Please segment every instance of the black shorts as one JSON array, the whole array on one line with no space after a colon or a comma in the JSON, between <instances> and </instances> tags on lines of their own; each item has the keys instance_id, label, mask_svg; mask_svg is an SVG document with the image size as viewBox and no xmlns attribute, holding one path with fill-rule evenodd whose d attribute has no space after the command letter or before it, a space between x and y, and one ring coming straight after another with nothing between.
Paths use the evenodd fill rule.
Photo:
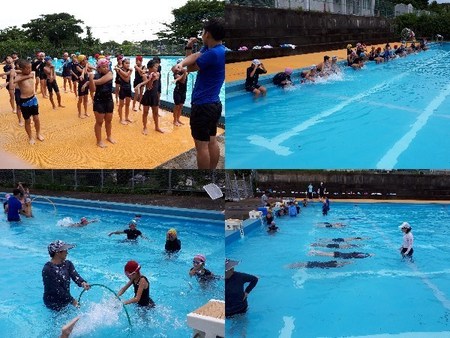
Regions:
<instances>
[{"instance_id":1,"label":"black shorts","mask_svg":"<svg viewBox=\"0 0 450 338\"><path fill-rule=\"evenodd\" d=\"M77 77L73 75L72 74L71 78L73 82L75 82L79 81L78 77Z\"/></svg>"},{"instance_id":2,"label":"black shorts","mask_svg":"<svg viewBox=\"0 0 450 338\"><path fill-rule=\"evenodd\" d=\"M16 105L20 107L20 89L16 88L15 89L15 93L14 91Z\"/></svg>"},{"instance_id":3,"label":"black shorts","mask_svg":"<svg viewBox=\"0 0 450 338\"><path fill-rule=\"evenodd\" d=\"M108 113L112 113L114 109L114 102L113 100L109 100L107 101L94 101L93 106L93 111L99 113L103 114Z\"/></svg>"},{"instance_id":4,"label":"black shorts","mask_svg":"<svg viewBox=\"0 0 450 338\"><path fill-rule=\"evenodd\" d=\"M47 73L46 75L44 71L43 70L41 74L39 74L39 79L42 80L47 80Z\"/></svg>"},{"instance_id":5,"label":"black shorts","mask_svg":"<svg viewBox=\"0 0 450 338\"><path fill-rule=\"evenodd\" d=\"M413 257L412 256L414 252L413 248L411 248L411 250L409 252L407 256L409 257ZM406 248L402 248L401 253L404 254L408 249Z\"/></svg>"},{"instance_id":6,"label":"black shorts","mask_svg":"<svg viewBox=\"0 0 450 338\"><path fill-rule=\"evenodd\" d=\"M174 90L173 95L174 104L177 105L184 104L186 99L186 92L184 91L180 91Z\"/></svg>"},{"instance_id":7,"label":"black shorts","mask_svg":"<svg viewBox=\"0 0 450 338\"><path fill-rule=\"evenodd\" d=\"M89 91L89 85L83 90L81 89L82 87L86 82L79 82L78 89L77 88L79 98L80 96L84 96L88 95Z\"/></svg>"},{"instance_id":8,"label":"black shorts","mask_svg":"<svg viewBox=\"0 0 450 338\"><path fill-rule=\"evenodd\" d=\"M55 93L59 93L59 90L58 85L56 80L52 81L54 82L49 82L47 79L47 88L49 92L49 94L53 94L52 93L54 89Z\"/></svg>"},{"instance_id":9,"label":"black shorts","mask_svg":"<svg viewBox=\"0 0 450 338\"><path fill-rule=\"evenodd\" d=\"M222 109L222 105L220 101L216 103L204 104L198 105L194 103L191 107L191 116L190 118L191 134L194 139L200 141L209 141L211 136L216 136L217 132L217 125L221 115Z\"/></svg>"},{"instance_id":10,"label":"black shorts","mask_svg":"<svg viewBox=\"0 0 450 338\"><path fill-rule=\"evenodd\" d=\"M34 95L33 97L27 98L26 99L20 98L20 104L22 115L25 120L27 120L32 116L34 116L39 115L37 99L36 99ZM31 105L30 106L30 102L35 102Z\"/></svg>"},{"instance_id":11,"label":"black shorts","mask_svg":"<svg viewBox=\"0 0 450 338\"><path fill-rule=\"evenodd\" d=\"M139 84L143 82L142 80L136 80L136 78L133 82L133 88L137 86Z\"/></svg>"},{"instance_id":12,"label":"black shorts","mask_svg":"<svg viewBox=\"0 0 450 338\"><path fill-rule=\"evenodd\" d=\"M122 100L123 100L127 97L130 97L131 99L132 95L131 86L129 85L124 85L120 87L119 95L119 99Z\"/></svg>"},{"instance_id":13,"label":"black shorts","mask_svg":"<svg viewBox=\"0 0 450 338\"><path fill-rule=\"evenodd\" d=\"M259 89L261 86L258 84L252 86L248 86L244 89L246 89L246 91L252 92L256 89Z\"/></svg>"},{"instance_id":14,"label":"black shorts","mask_svg":"<svg viewBox=\"0 0 450 338\"><path fill-rule=\"evenodd\" d=\"M147 90L144 94L142 98L140 103L144 106L151 106L149 107L159 106L159 101L157 93Z\"/></svg>"},{"instance_id":15,"label":"black shorts","mask_svg":"<svg viewBox=\"0 0 450 338\"><path fill-rule=\"evenodd\" d=\"M308 192L308 194L307 194L309 199L312 199L313 197L313 196L312 192Z\"/></svg>"}]
</instances>

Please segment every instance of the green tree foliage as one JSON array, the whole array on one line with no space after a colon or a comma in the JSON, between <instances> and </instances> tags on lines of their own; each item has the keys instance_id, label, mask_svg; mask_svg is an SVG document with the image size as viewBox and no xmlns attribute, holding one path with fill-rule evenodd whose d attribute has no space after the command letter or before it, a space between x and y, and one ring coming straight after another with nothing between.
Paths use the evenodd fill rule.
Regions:
<instances>
[{"instance_id":1,"label":"green tree foliage","mask_svg":"<svg viewBox=\"0 0 450 338\"><path fill-rule=\"evenodd\" d=\"M167 39L173 43L180 43L194 36L195 37L201 33L202 29L202 24L206 19L214 17L224 17L224 2L216 0L188 0L184 6L173 10L174 20L172 23L164 23L166 29L157 33L157 37Z\"/></svg>"},{"instance_id":2,"label":"green tree foliage","mask_svg":"<svg viewBox=\"0 0 450 338\"><path fill-rule=\"evenodd\" d=\"M436 34L440 34L448 38L450 35L450 12L443 12L435 14L427 15L422 15L418 16L414 14L406 14L395 18L395 21L397 29L397 33L400 34L401 30L406 27L412 29L415 33L417 37L426 37L430 39L435 38Z\"/></svg>"},{"instance_id":3,"label":"green tree foliage","mask_svg":"<svg viewBox=\"0 0 450 338\"><path fill-rule=\"evenodd\" d=\"M73 16L67 13L59 13L57 14L41 15L40 18L31 20L29 23L23 25L29 38L36 41L40 41L47 40L56 47L60 47L63 42L80 40L79 35L83 30L80 24L83 24L83 21L77 19Z\"/></svg>"}]
</instances>

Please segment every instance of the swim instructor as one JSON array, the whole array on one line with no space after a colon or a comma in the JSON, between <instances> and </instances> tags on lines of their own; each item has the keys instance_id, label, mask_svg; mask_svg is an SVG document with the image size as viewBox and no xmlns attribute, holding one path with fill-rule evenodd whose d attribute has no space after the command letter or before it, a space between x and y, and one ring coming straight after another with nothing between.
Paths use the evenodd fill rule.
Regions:
<instances>
[{"instance_id":1,"label":"swim instructor","mask_svg":"<svg viewBox=\"0 0 450 338\"><path fill-rule=\"evenodd\" d=\"M90 290L90 286L77 272L72 262L68 260L66 260L69 248L70 249L76 246L62 241L58 240L48 244L48 250L51 260L44 265L42 272L44 291L43 300L46 307L53 310L60 311L70 303L75 306L79 306L77 300L70 295L70 278L80 287L82 287L86 290Z\"/></svg>"}]
</instances>

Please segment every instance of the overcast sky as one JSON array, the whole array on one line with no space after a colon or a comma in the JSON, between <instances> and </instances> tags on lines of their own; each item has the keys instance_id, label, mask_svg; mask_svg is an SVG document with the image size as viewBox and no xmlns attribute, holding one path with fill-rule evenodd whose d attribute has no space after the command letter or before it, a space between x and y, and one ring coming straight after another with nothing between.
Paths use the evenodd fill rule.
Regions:
<instances>
[{"instance_id":1,"label":"overcast sky","mask_svg":"<svg viewBox=\"0 0 450 338\"><path fill-rule=\"evenodd\" d=\"M0 22L0 29L4 29L12 26L16 26L20 27L34 19L39 18L41 14L51 14L65 12L84 22L83 30L86 26L90 26L94 37L99 39L103 42L113 40L120 43L124 40L132 41L151 40L156 38L156 33L165 27L161 23L168 23L172 22L174 18L171 11L184 5L188 0L136 1L123 1L117 2L122 5L113 5L113 1L98 1L98 0L82 2L61 1L43 2L37 2L34 0L22 0L20 3L20 10L11 12L7 15L3 15Z\"/></svg>"}]
</instances>

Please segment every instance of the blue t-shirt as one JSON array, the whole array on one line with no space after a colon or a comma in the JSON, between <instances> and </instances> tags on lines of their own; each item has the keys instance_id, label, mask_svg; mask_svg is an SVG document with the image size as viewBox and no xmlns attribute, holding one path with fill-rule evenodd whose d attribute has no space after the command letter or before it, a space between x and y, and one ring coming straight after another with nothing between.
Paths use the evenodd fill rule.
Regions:
<instances>
[{"instance_id":1,"label":"blue t-shirt","mask_svg":"<svg viewBox=\"0 0 450 338\"><path fill-rule=\"evenodd\" d=\"M16 197L12 196L8 199L8 212L7 217L8 221L20 221L20 217L19 212L22 208L22 204Z\"/></svg>"},{"instance_id":2,"label":"blue t-shirt","mask_svg":"<svg viewBox=\"0 0 450 338\"><path fill-rule=\"evenodd\" d=\"M219 94L225 78L225 47L222 45L218 45L210 49L205 45L200 51L201 55L196 62L199 68L196 80L192 94L192 104L201 104L216 103L220 102Z\"/></svg>"}]
</instances>

